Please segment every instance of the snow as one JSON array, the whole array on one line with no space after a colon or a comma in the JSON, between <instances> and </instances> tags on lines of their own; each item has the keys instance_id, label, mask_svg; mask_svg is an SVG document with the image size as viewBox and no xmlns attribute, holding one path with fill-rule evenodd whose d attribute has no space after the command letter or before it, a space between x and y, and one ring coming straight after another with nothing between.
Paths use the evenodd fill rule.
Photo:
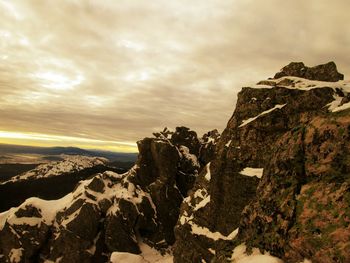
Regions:
<instances>
[{"instance_id":1,"label":"snow","mask_svg":"<svg viewBox=\"0 0 350 263\"><path fill-rule=\"evenodd\" d=\"M229 142L225 144L225 147L229 147L232 141L233 140L229 140Z\"/></svg>"},{"instance_id":2,"label":"snow","mask_svg":"<svg viewBox=\"0 0 350 263\"><path fill-rule=\"evenodd\" d=\"M261 178L263 174L263 168L255 168L248 167L244 168L242 171L238 172L242 175L251 177L255 176L259 178Z\"/></svg>"},{"instance_id":3,"label":"snow","mask_svg":"<svg viewBox=\"0 0 350 263\"><path fill-rule=\"evenodd\" d=\"M200 189L196 190L196 191L193 196L194 198L198 198L198 197L202 199L204 199L206 194L207 194L207 192L205 188L204 189ZM203 195L203 190L205 193L205 195Z\"/></svg>"},{"instance_id":4,"label":"snow","mask_svg":"<svg viewBox=\"0 0 350 263\"><path fill-rule=\"evenodd\" d=\"M23 249L21 248L17 248L19 249L11 249L10 253L9 254L10 262L13 263L17 263L21 262L22 254Z\"/></svg>"},{"instance_id":5,"label":"snow","mask_svg":"<svg viewBox=\"0 0 350 263\"><path fill-rule=\"evenodd\" d=\"M239 263L284 263L281 259L271 256L268 252L264 254L260 253L259 249L255 248L253 248L252 254L248 255L246 253L246 248L245 244L240 244L242 245L237 246L234 250L231 258L232 262Z\"/></svg>"},{"instance_id":6,"label":"snow","mask_svg":"<svg viewBox=\"0 0 350 263\"><path fill-rule=\"evenodd\" d=\"M99 165L105 164L108 160L104 158L100 157L92 157L76 155L61 155L59 156L65 160L61 161L54 161L37 166L36 168L22 174L14 177L9 180L0 184L4 184L9 182L13 182L31 179L35 179L52 177L57 176L68 173L77 172L87 168L90 168Z\"/></svg>"},{"instance_id":7,"label":"snow","mask_svg":"<svg viewBox=\"0 0 350 263\"><path fill-rule=\"evenodd\" d=\"M284 105L276 105L272 108L263 112L256 116L245 120L244 119L241 125L238 127L242 127L255 120L260 117L269 113L277 109L279 109L283 108L286 104L282 104Z\"/></svg>"},{"instance_id":8,"label":"snow","mask_svg":"<svg viewBox=\"0 0 350 263\"><path fill-rule=\"evenodd\" d=\"M179 223L182 225L187 224L191 227L192 234L205 236L210 239L217 240L221 239L222 240L230 240L234 239L238 232L238 229L235 229L230 235L226 236L223 235L219 232L212 232L206 227L201 226L193 222L194 216L194 212L206 206L210 201L210 196L206 189L197 189L192 196L196 201L196 205L194 207L191 203L191 196L184 199L184 202L188 204L191 208L192 211L190 215L187 211L183 212L179 219ZM207 170L208 169L209 165L207 165ZM200 198L200 200L197 199Z\"/></svg>"},{"instance_id":9,"label":"snow","mask_svg":"<svg viewBox=\"0 0 350 263\"><path fill-rule=\"evenodd\" d=\"M35 197L29 198L17 208L13 208L0 214L0 232L7 221L10 225L17 225L26 224L32 226L38 225L39 227L42 222L48 225L52 224L56 216L57 212L63 209L71 204L75 198L81 195L85 189L85 186L93 180L91 179L89 180L81 181L75 192L68 194L60 199L56 200L45 200ZM15 214L15 212L22 208L24 210L26 206L32 206L36 208L40 211L41 218L37 217L22 217L18 218Z\"/></svg>"},{"instance_id":10,"label":"snow","mask_svg":"<svg viewBox=\"0 0 350 263\"><path fill-rule=\"evenodd\" d=\"M162 255L156 250L150 247L142 242L141 241L139 245L141 252L142 253L138 255L124 252L113 252L111 256L110 261L112 263L119 263L123 262L132 263L173 263L173 256L169 254Z\"/></svg>"},{"instance_id":11,"label":"snow","mask_svg":"<svg viewBox=\"0 0 350 263\"><path fill-rule=\"evenodd\" d=\"M210 161L206 166L206 172L205 176L204 176L207 181L210 181L211 179L210 165Z\"/></svg>"},{"instance_id":12,"label":"snow","mask_svg":"<svg viewBox=\"0 0 350 263\"><path fill-rule=\"evenodd\" d=\"M191 226L191 230L192 234L205 236L208 238L216 241L220 239L223 240L231 240L235 238L238 233L238 229L236 229L231 233L227 236L222 235L220 232L213 232L208 229L208 228L200 226L196 224L191 220L186 222Z\"/></svg>"},{"instance_id":13,"label":"snow","mask_svg":"<svg viewBox=\"0 0 350 263\"><path fill-rule=\"evenodd\" d=\"M340 104L342 99L343 98L337 95L332 96L334 97L334 100L330 103L325 106L328 106L328 110L331 111L332 111L337 108Z\"/></svg>"},{"instance_id":14,"label":"snow","mask_svg":"<svg viewBox=\"0 0 350 263\"><path fill-rule=\"evenodd\" d=\"M318 81L314 80L310 80L302 78L289 76L285 76L278 79L272 79L268 81L273 82L278 86L287 88L289 89L308 90L309 90L317 88L323 88L328 87L334 89L338 88L344 91L345 92L350 92L350 81L348 80L343 80L335 82ZM290 85L280 85L279 83L283 81L283 80L287 79L293 81L294 87ZM273 86L265 85L255 85L254 88L273 88Z\"/></svg>"},{"instance_id":15,"label":"snow","mask_svg":"<svg viewBox=\"0 0 350 263\"><path fill-rule=\"evenodd\" d=\"M142 263L146 262L141 255L139 255L123 252L113 252L111 256L110 261L112 263L118 263L122 262L135 263Z\"/></svg>"},{"instance_id":16,"label":"snow","mask_svg":"<svg viewBox=\"0 0 350 263\"><path fill-rule=\"evenodd\" d=\"M330 103L325 106L327 107L328 105L328 110L332 112L337 112L348 109L350 108L350 102L346 103L345 103L342 105L340 105L343 98L336 94L332 97L334 97L334 100Z\"/></svg>"},{"instance_id":17,"label":"snow","mask_svg":"<svg viewBox=\"0 0 350 263\"><path fill-rule=\"evenodd\" d=\"M195 206L194 211L196 211L206 206L210 201L210 195L209 195L205 198Z\"/></svg>"},{"instance_id":18,"label":"snow","mask_svg":"<svg viewBox=\"0 0 350 263\"><path fill-rule=\"evenodd\" d=\"M341 106L339 106L333 109L332 112L337 112L345 110L350 108L350 102L346 103Z\"/></svg>"}]
</instances>

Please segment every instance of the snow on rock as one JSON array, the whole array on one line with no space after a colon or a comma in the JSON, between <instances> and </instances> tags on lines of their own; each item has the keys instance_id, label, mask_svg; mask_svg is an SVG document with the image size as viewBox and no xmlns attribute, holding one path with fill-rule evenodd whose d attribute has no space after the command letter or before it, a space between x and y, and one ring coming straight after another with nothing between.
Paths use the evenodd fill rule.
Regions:
<instances>
[{"instance_id":1,"label":"snow on rock","mask_svg":"<svg viewBox=\"0 0 350 263\"><path fill-rule=\"evenodd\" d=\"M236 229L231 233L227 236L225 236L219 232L214 232L210 231L207 227L200 226L195 223L191 220L187 222L191 227L191 230L192 234L205 236L206 237L208 238L216 241L220 239L223 240L231 240L235 238L238 233L238 229Z\"/></svg>"},{"instance_id":2,"label":"snow on rock","mask_svg":"<svg viewBox=\"0 0 350 263\"><path fill-rule=\"evenodd\" d=\"M332 112L337 112L345 110L350 108L350 102L346 103L343 104L343 105L335 107L336 108L332 109Z\"/></svg>"},{"instance_id":3,"label":"snow on rock","mask_svg":"<svg viewBox=\"0 0 350 263\"><path fill-rule=\"evenodd\" d=\"M341 103L342 97L339 97L341 96L335 94L333 97L334 97L334 100L325 106L329 108L327 109L330 111L332 111L338 107Z\"/></svg>"},{"instance_id":4,"label":"snow on rock","mask_svg":"<svg viewBox=\"0 0 350 263\"><path fill-rule=\"evenodd\" d=\"M241 125L238 127L242 127L246 125L260 117L273 111L277 109L279 109L283 108L286 104L282 104L284 105L276 105L272 108L263 112L256 116L243 121Z\"/></svg>"},{"instance_id":5,"label":"snow on rock","mask_svg":"<svg viewBox=\"0 0 350 263\"><path fill-rule=\"evenodd\" d=\"M334 96L334 101L333 101L327 105L330 112L335 112L344 110L350 108L350 103L346 103L342 105L341 104L342 97L338 95L339 91L345 94L350 94L350 80L342 80L335 82L331 82L311 80L301 78L297 77L287 76L286 77L282 77L278 79L270 80L266 81L262 81L252 87L256 88L272 88L276 86L283 87L289 89L295 89L302 90L306 91L318 88L329 88L333 89L335 93ZM240 127L245 125L242 124Z\"/></svg>"},{"instance_id":6,"label":"snow on rock","mask_svg":"<svg viewBox=\"0 0 350 263\"><path fill-rule=\"evenodd\" d=\"M263 168L255 168L247 167L245 168L241 171L239 173L245 176L247 176L251 177L255 176L259 178L261 178L263 174Z\"/></svg>"},{"instance_id":7,"label":"snow on rock","mask_svg":"<svg viewBox=\"0 0 350 263\"><path fill-rule=\"evenodd\" d=\"M194 211L196 211L206 206L210 201L210 195L209 195L205 198L195 206Z\"/></svg>"},{"instance_id":8,"label":"snow on rock","mask_svg":"<svg viewBox=\"0 0 350 263\"><path fill-rule=\"evenodd\" d=\"M225 147L229 147L232 141L233 140L229 140L228 143L225 144Z\"/></svg>"},{"instance_id":9,"label":"snow on rock","mask_svg":"<svg viewBox=\"0 0 350 263\"><path fill-rule=\"evenodd\" d=\"M113 252L111 256L110 261L112 263L118 263L122 262L135 263L144 263L146 262L141 255L134 254L123 252Z\"/></svg>"},{"instance_id":10,"label":"snow on rock","mask_svg":"<svg viewBox=\"0 0 350 263\"><path fill-rule=\"evenodd\" d=\"M76 155L59 155L65 160L59 161L54 161L37 166L36 168L24 173L14 177L9 180L2 183L3 184L9 182L13 182L31 179L35 179L51 177L57 176L68 173L76 172L80 171L84 169L93 167L97 165L102 165L107 163L109 161L105 158L99 157L92 157Z\"/></svg>"},{"instance_id":11,"label":"snow on rock","mask_svg":"<svg viewBox=\"0 0 350 263\"><path fill-rule=\"evenodd\" d=\"M141 242L140 245L141 254L138 254L140 255L123 252L114 252L111 254L110 261L112 263L119 263L123 262L132 263L173 263L173 256L169 254L162 255L156 250Z\"/></svg>"},{"instance_id":12,"label":"snow on rock","mask_svg":"<svg viewBox=\"0 0 350 263\"><path fill-rule=\"evenodd\" d=\"M60 199L56 200L44 200L39 198L33 197L28 199L23 203L19 207L13 208L0 214L0 231L2 230L6 222L12 225L20 225L24 224L32 226L38 225L39 226L42 222L48 225L52 224L55 218L58 211L62 210L68 206L72 203L74 199L81 196L85 190L86 185L87 185L93 180L91 179L89 180L81 181L79 185L76 190L72 193L70 193ZM17 217L15 213L21 209L24 209L29 206L32 206L39 210L41 217Z\"/></svg>"},{"instance_id":13,"label":"snow on rock","mask_svg":"<svg viewBox=\"0 0 350 263\"><path fill-rule=\"evenodd\" d=\"M261 254L260 250L257 248L253 248L252 252L249 256L246 252L246 248L245 244L240 244L242 245L237 246L234 250L231 258L232 262L239 263L284 263L281 259L271 256L268 252L264 254Z\"/></svg>"},{"instance_id":14,"label":"snow on rock","mask_svg":"<svg viewBox=\"0 0 350 263\"><path fill-rule=\"evenodd\" d=\"M141 203L143 198L151 199L147 194L130 182L128 182L128 188L126 188L120 183L114 183L114 184L107 179L103 180L107 183L109 182L110 187L105 187L102 193L92 191L89 186L93 179L81 181L74 192L68 194L62 198L57 200L51 200L49 201L34 197L28 199L18 207L11 209L0 214L0 231L2 230L6 222L12 225L22 225L24 224L32 226L39 225L42 223L49 225L53 224L56 216L59 211L63 211L68 207L73 204L76 199L82 199L86 202L98 205L98 203L104 199L122 199L127 200L135 204ZM29 206L35 207L40 213L41 217L17 217L16 212ZM79 209L61 222L61 225L65 227L79 215ZM120 175L109 171L99 175L101 176L110 177L116 175L113 179L120 179ZM110 207L107 213L110 214L115 214L119 209L118 203L116 203ZM127 177L128 173L132 173L133 169L131 171L123 175ZM122 181L127 180L125 177ZM90 199L92 195L94 199Z\"/></svg>"},{"instance_id":15,"label":"snow on rock","mask_svg":"<svg viewBox=\"0 0 350 263\"><path fill-rule=\"evenodd\" d=\"M267 81L264 81L258 82L262 84L258 84L252 86L255 88L272 88L275 86L284 87L290 89L309 90L317 88L323 88L327 87L331 88L335 90L336 88L340 89L345 92L350 92L350 81L348 80L342 80L335 82L331 82L311 80L306 79L298 77L289 76L285 76L278 79L271 79ZM269 84L268 85L264 84L268 82Z\"/></svg>"}]
</instances>

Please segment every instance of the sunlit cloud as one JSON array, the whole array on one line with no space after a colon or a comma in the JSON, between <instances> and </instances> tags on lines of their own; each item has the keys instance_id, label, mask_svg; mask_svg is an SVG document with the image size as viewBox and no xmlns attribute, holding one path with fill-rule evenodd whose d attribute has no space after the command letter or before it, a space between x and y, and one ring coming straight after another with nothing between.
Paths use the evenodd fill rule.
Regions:
<instances>
[{"instance_id":1,"label":"sunlit cloud","mask_svg":"<svg viewBox=\"0 0 350 263\"><path fill-rule=\"evenodd\" d=\"M78 75L73 78L70 78L63 74L55 72L39 72L34 74L34 77L38 79L41 82L42 86L50 89L57 90L67 90L71 89L80 84L81 84L84 79L83 75Z\"/></svg>"},{"instance_id":2,"label":"sunlit cloud","mask_svg":"<svg viewBox=\"0 0 350 263\"><path fill-rule=\"evenodd\" d=\"M161 0L148 1L130 0L49 1L43 0L0 0L0 130L15 132L35 137L18 139L3 136L1 141L46 145L61 144L124 150L131 145L112 144L112 142L135 142L166 126L172 128L181 125L189 126L200 134L215 128L223 130L234 109L237 94L241 87L271 76L290 61L302 61L311 66L332 60L336 61L340 72L348 76L350 72L350 17L348 13L350 2L346 0L338 0L331 3L327 0L285 0L281 6L280 0L255 1L251 0L179 0L175 1ZM70 139L65 140L56 136L62 136Z\"/></svg>"},{"instance_id":3,"label":"sunlit cloud","mask_svg":"<svg viewBox=\"0 0 350 263\"><path fill-rule=\"evenodd\" d=\"M23 19L23 15L18 11L16 7L12 2L13 1L5 0L1 0L0 3L0 4L6 11L9 14L14 18L17 20L21 20Z\"/></svg>"}]
</instances>

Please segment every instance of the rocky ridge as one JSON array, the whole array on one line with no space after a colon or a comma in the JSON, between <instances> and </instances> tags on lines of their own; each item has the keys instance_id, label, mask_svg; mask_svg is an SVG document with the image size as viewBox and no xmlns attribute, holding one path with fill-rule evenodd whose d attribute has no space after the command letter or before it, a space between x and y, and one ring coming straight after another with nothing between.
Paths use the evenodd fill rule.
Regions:
<instances>
[{"instance_id":1,"label":"rocky ridge","mask_svg":"<svg viewBox=\"0 0 350 263\"><path fill-rule=\"evenodd\" d=\"M11 182L15 182L27 180L34 180L42 178L47 178L80 171L84 169L89 168L100 165L105 165L109 162L106 158L98 157L92 157L77 155L66 155L64 154L59 156L64 160L60 161L54 161L47 163L41 164L34 169L27 172L21 174L1 183L0 184L5 184Z\"/></svg>"},{"instance_id":2,"label":"rocky ridge","mask_svg":"<svg viewBox=\"0 0 350 263\"><path fill-rule=\"evenodd\" d=\"M36 198L27 199L22 205L0 214L0 262L107 262L113 251L132 254L141 254L141 247L153 247L164 253L175 241L173 230L178 218L179 207L202 167L199 161L199 151L206 156L210 156L217 139L213 138L208 141L198 139L196 133L184 127L178 127L174 133L166 136L162 135L155 138L146 138L138 142L139 156L137 163L131 170L124 174L119 174L109 171L98 174L89 180L81 181L73 192L58 200L47 201Z\"/></svg>"}]
</instances>

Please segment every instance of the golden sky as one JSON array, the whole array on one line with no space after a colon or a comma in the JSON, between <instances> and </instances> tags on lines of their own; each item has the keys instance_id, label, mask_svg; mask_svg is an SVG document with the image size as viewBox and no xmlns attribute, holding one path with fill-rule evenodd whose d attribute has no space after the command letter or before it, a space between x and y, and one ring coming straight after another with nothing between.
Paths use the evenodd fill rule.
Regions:
<instances>
[{"instance_id":1,"label":"golden sky","mask_svg":"<svg viewBox=\"0 0 350 263\"><path fill-rule=\"evenodd\" d=\"M135 150L135 142L166 126L170 128L182 125L190 127L200 134L215 128L222 130L233 111L237 93L243 85L250 84L271 76L290 61L303 61L310 66L334 60L339 70L347 76L350 71L350 29L350 0L263 0L149 0L0 0L0 142L36 145L72 145L84 147L131 151Z\"/></svg>"}]
</instances>

